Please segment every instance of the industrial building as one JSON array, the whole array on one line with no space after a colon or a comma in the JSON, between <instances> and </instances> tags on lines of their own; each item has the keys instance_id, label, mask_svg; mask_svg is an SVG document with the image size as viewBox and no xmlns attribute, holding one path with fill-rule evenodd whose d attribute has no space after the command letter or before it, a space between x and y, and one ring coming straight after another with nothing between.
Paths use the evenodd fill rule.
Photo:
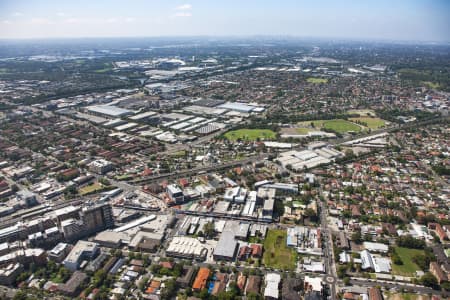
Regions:
<instances>
[{"instance_id":1,"label":"industrial building","mask_svg":"<svg viewBox=\"0 0 450 300\"><path fill-rule=\"evenodd\" d=\"M92 114L95 115L103 117L112 118L118 118L127 116L133 114L133 112L116 106L108 105L101 105L97 106L93 106L87 107L87 111Z\"/></svg>"},{"instance_id":2,"label":"industrial building","mask_svg":"<svg viewBox=\"0 0 450 300\"><path fill-rule=\"evenodd\" d=\"M255 111L259 112L264 111L264 108L250 105L244 103L236 102L228 102L218 106L218 108L222 108L227 109L233 111L244 113L249 113Z\"/></svg>"},{"instance_id":3,"label":"industrial building","mask_svg":"<svg viewBox=\"0 0 450 300\"><path fill-rule=\"evenodd\" d=\"M293 150L281 153L276 159L283 167L292 169L297 172L302 171L306 169L313 168L317 166L325 164L329 164L337 158L343 156L342 152L329 148L323 148L311 150L305 150L301 151Z\"/></svg>"},{"instance_id":4,"label":"industrial building","mask_svg":"<svg viewBox=\"0 0 450 300\"><path fill-rule=\"evenodd\" d=\"M361 268L364 270L369 270L367 269L374 270L376 274L377 273L389 273L391 272L391 268L390 259L386 257L377 257L373 255L367 250L364 250L360 252L361 262Z\"/></svg>"}]
</instances>

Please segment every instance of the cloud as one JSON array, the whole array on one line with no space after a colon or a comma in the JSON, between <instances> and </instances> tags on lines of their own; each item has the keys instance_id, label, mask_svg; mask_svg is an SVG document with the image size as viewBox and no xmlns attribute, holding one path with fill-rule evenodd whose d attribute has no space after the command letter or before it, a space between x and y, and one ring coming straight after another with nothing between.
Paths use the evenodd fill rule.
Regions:
<instances>
[{"instance_id":1,"label":"cloud","mask_svg":"<svg viewBox=\"0 0 450 300\"><path fill-rule=\"evenodd\" d=\"M177 17L192 17L192 13L188 12L179 12L177 13L176 13L172 16Z\"/></svg>"},{"instance_id":2,"label":"cloud","mask_svg":"<svg viewBox=\"0 0 450 300\"><path fill-rule=\"evenodd\" d=\"M123 20L127 23L131 23L136 21L136 19L132 17L127 17Z\"/></svg>"},{"instance_id":3,"label":"cloud","mask_svg":"<svg viewBox=\"0 0 450 300\"><path fill-rule=\"evenodd\" d=\"M4 20L3 19L2 24L8 25L12 24L12 22L8 20Z\"/></svg>"},{"instance_id":4,"label":"cloud","mask_svg":"<svg viewBox=\"0 0 450 300\"><path fill-rule=\"evenodd\" d=\"M58 12L57 11L56 16L61 17L65 17L68 15L66 13L62 12Z\"/></svg>"},{"instance_id":5,"label":"cloud","mask_svg":"<svg viewBox=\"0 0 450 300\"><path fill-rule=\"evenodd\" d=\"M14 17L19 17L24 16L24 14L20 12L15 12L11 15Z\"/></svg>"},{"instance_id":6,"label":"cloud","mask_svg":"<svg viewBox=\"0 0 450 300\"><path fill-rule=\"evenodd\" d=\"M184 5L180 5L175 8L177 10L190 10L192 9L192 5L190 4L182 4Z\"/></svg>"}]
</instances>

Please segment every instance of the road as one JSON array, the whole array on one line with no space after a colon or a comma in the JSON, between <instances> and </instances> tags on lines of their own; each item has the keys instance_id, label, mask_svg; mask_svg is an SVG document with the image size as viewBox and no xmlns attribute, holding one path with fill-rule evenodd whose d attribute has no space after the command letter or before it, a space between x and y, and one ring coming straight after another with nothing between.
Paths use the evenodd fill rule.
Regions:
<instances>
[{"instance_id":1,"label":"road","mask_svg":"<svg viewBox=\"0 0 450 300\"><path fill-rule=\"evenodd\" d=\"M399 290L404 289L413 292L418 292L422 294L430 294L442 296L448 296L445 291L434 290L430 288L418 285L402 283L377 280L363 279L356 279L352 278L354 279L350 279L350 284L357 285L365 287L370 287L379 286L384 287L390 289L395 289Z\"/></svg>"},{"instance_id":2,"label":"road","mask_svg":"<svg viewBox=\"0 0 450 300\"><path fill-rule=\"evenodd\" d=\"M327 210L326 202L322 201L319 201L321 230L323 239L324 247L324 256L326 272L326 281L330 286L330 294L332 300L336 300L336 293L337 295L336 284L337 278L335 266L334 254L333 247L333 243L331 231L328 227L327 214L328 208Z\"/></svg>"}]
</instances>

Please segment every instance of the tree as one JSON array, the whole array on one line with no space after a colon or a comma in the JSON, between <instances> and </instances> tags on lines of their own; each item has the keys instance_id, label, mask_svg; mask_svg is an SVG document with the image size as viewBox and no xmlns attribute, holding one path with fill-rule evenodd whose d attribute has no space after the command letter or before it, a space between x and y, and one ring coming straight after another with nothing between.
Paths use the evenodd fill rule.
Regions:
<instances>
[{"instance_id":1,"label":"tree","mask_svg":"<svg viewBox=\"0 0 450 300\"><path fill-rule=\"evenodd\" d=\"M404 235L406 236L402 236L398 237L397 241L397 245L401 247L411 248L416 249L424 249L426 245L425 241L418 239L415 238L410 235Z\"/></svg>"},{"instance_id":2,"label":"tree","mask_svg":"<svg viewBox=\"0 0 450 300\"><path fill-rule=\"evenodd\" d=\"M425 286L430 287L437 290L438 288L439 290L439 285L437 280L435 276L429 272L427 272L420 278L420 282Z\"/></svg>"},{"instance_id":3,"label":"tree","mask_svg":"<svg viewBox=\"0 0 450 300\"><path fill-rule=\"evenodd\" d=\"M337 274L339 278L344 278L346 274L347 268L347 266L345 265L343 266L339 266L338 271L337 269Z\"/></svg>"},{"instance_id":4,"label":"tree","mask_svg":"<svg viewBox=\"0 0 450 300\"><path fill-rule=\"evenodd\" d=\"M198 296L199 298L203 299L207 299L209 298L209 294L207 289L205 288L201 290Z\"/></svg>"},{"instance_id":5,"label":"tree","mask_svg":"<svg viewBox=\"0 0 450 300\"><path fill-rule=\"evenodd\" d=\"M138 285L138 289L143 292L145 289L148 283L149 279L147 276L145 276L139 281Z\"/></svg>"},{"instance_id":6,"label":"tree","mask_svg":"<svg viewBox=\"0 0 450 300\"><path fill-rule=\"evenodd\" d=\"M346 277L343 278L343 282L346 286L350 285L350 278L346 276Z\"/></svg>"},{"instance_id":7,"label":"tree","mask_svg":"<svg viewBox=\"0 0 450 300\"><path fill-rule=\"evenodd\" d=\"M427 270L430 263L430 259L428 256L421 254L417 254L412 257L412 261L418 265L422 270Z\"/></svg>"},{"instance_id":8,"label":"tree","mask_svg":"<svg viewBox=\"0 0 450 300\"><path fill-rule=\"evenodd\" d=\"M362 236L360 231L357 231L353 233L351 237L351 240L358 244L362 243Z\"/></svg>"},{"instance_id":9,"label":"tree","mask_svg":"<svg viewBox=\"0 0 450 300\"><path fill-rule=\"evenodd\" d=\"M247 294L247 299L250 300L262 300L263 298L262 296L256 293L252 292L251 292Z\"/></svg>"},{"instance_id":10,"label":"tree","mask_svg":"<svg viewBox=\"0 0 450 300\"><path fill-rule=\"evenodd\" d=\"M93 277L92 281L92 285L96 287L98 287L102 285L104 280L106 279L107 275L106 271L102 269L98 269L100 270L96 271Z\"/></svg>"},{"instance_id":11,"label":"tree","mask_svg":"<svg viewBox=\"0 0 450 300\"><path fill-rule=\"evenodd\" d=\"M21 290L19 290L14 296L13 300L26 300L27 298L27 293L25 291Z\"/></svg>"},{"instance_id":12,"label":"tree","mask_svg":"<svg viewBox=\"0 0 450 300\"><path fill-rule=\"evenodd\" d=\"M214 222L208 222L204 225L203 230L205 237L210 238L214 236L215 231Z\"/></svg>"},{"instance_id":13,"label":"tree","mask_svg":"<svg viewBox=\"0 0 450 300\"><path fill-rule=\"evenodd\" d=\"M450 282L442 282L441 284L441 288L447 291L450 291Z\"/></svg>"}]
</instances>

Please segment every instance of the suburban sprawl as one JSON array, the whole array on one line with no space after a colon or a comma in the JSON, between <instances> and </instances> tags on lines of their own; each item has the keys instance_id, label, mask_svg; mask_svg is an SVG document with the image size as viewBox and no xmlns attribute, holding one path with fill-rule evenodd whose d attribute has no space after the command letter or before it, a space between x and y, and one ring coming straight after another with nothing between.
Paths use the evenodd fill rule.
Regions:
<instances>
[{"instance_id":1,"label":"suburban sprawl","mask_svg":"<svg viewBox=\"0 0 450 300\"><path fill-rule=\"evenodd\" d=\"M233 39L220 41L192 40L134 39L64 47L50 42L45 50L20 43L0 50L0 299L220 299L389 300L408 299L427 300L448 299L450 292L450 125L448 114L450 102L450 54L448 46L321 42L293 40L267 40L263 38L247 41Z\"/></svg>"}]
</instances>

